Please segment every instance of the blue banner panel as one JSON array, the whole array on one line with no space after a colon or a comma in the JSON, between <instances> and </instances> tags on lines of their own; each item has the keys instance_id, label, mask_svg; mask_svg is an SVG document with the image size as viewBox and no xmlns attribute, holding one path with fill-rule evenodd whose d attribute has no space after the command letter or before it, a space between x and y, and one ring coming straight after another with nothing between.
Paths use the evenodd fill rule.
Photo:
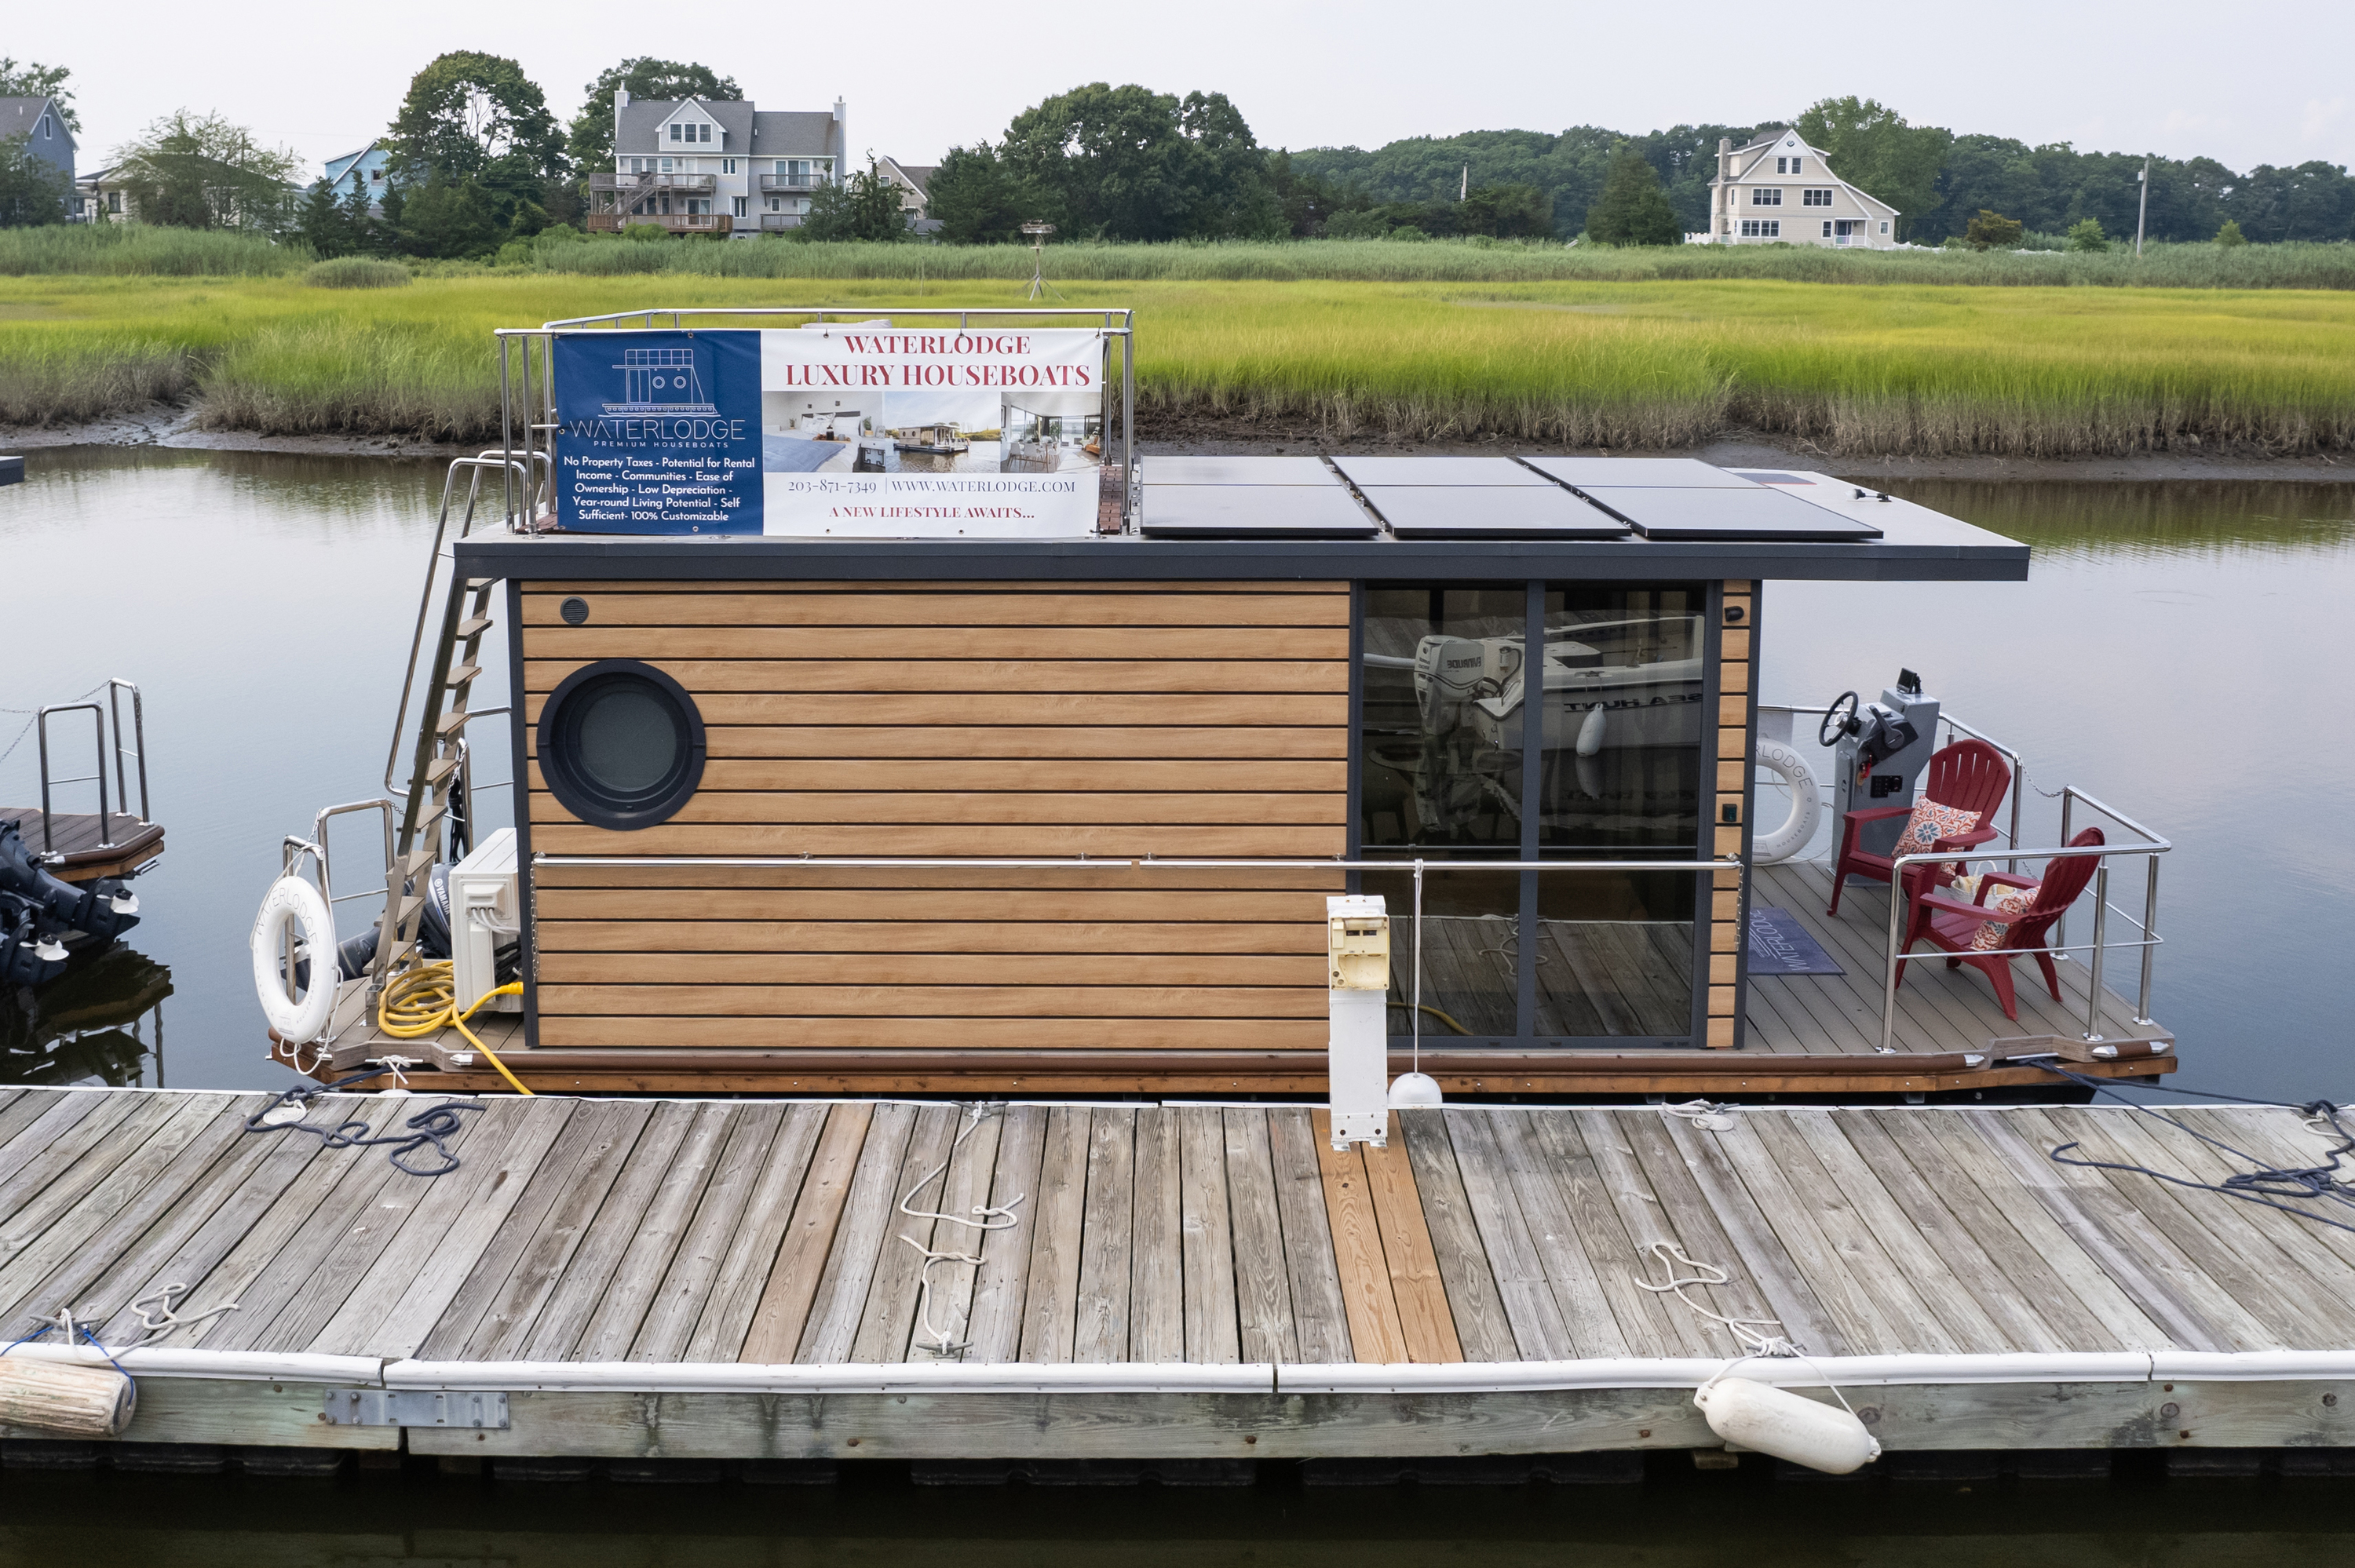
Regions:
<instances>
[{"instance_id":1,"label":"blue banner panel","mask_svg":"<svg viewBox=\"0 0 2355 1568\"><path fill-rule=\"evenodd\" d=\"M589 331L562 334L554 339L551 366L559 429L556 446L558 519L562 529L610 534L760 534L762 530L760 334L747 329L708 332Z\"/></svg>"}]
</instances>

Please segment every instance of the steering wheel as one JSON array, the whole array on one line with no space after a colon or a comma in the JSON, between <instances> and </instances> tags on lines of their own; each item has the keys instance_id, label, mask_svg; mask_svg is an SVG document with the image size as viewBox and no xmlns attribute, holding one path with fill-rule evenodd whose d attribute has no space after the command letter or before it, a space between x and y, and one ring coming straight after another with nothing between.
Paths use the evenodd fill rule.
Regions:
<instances>
[{"instance_id":1,"label":"steering wheel","mask_svg":"<svg viewBox=\"0 0 2355 1568\"><path fill-rule=\"evenodd\" d=\"M1859 695L1854 690L1841 694L1826 710L1819 730L1819 743L1826 747L1836 746L1842 736L1855 733L1858 728Z\"/></svg>"}]
</instances>

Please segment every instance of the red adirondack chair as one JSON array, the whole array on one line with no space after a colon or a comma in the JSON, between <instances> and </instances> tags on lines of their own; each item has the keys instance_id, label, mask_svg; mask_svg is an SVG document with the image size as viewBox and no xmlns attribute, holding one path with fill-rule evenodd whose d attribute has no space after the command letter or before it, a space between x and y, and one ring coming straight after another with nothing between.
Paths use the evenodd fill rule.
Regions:
<instances>
[{"instance_id":1,"label":"red adirondack chair","mask_svg":"<svg viewBox=\"0 0 2355 1568\"><path fill-rule=\"evenodd\" d=\"M1925 940L1946 954L1949 969L1967 963L1988 974L2007 1018L2016 1022L2019 1017L2010 962L2024 950L2047 947L2046 934L2080 895L2095 871L2097 857L2081 856L2051 860L2042 882L1991 871L1982 876L1977 898L1970 904L1943 893L1926 892L1917 897L1902 952L1910 953L1916 941ZM2035 888L2035 895L2025 911L2010 915L1982 906L1991 887ZM2055 967L2049 952L2026 953L2035 959L2054 1001L2062 1001ZM2004 941L1993 948L1974 949L1971 943L1983 924L2005 925ZM2070 848L2105 843L2100 828L2086 828L2071 841ZM1907 957L1899 958L1896 982L1902 986Z\"/></svg>"},{"instance_id":2,"label":"red adirondack chair","mask_svg":"<svg viewBox=\"0 0 2355 1568\"><path fill-rule=\"evenodd\" d=\"M1925 771L1922 799L1976 815L1975 826L1966 832L1934 841L1934 852L1958 852L1994 841L2000 833L1987 823L2011 787L2011 773L2000 752L1986 742L1965 738L1933 754ZM1846 878L1852 874L1885 883L1891 881L1894 858L1859 848L1859 831L1864 823L1911 815L1912 807L1900 806L1844 812L1841 843L1836 865L1834 893L1827 916L1837 916ZM1905 893L1916 898L1929 885L1933 865L1923 863L1909 868Z\"/></svg>"}]
</instances>

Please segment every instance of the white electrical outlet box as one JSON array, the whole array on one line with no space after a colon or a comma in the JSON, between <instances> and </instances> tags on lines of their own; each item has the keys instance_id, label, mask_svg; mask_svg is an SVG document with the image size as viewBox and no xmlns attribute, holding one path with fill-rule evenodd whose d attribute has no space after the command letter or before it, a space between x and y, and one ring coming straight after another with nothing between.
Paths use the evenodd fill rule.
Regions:
<instances>
[{"instance_id":1,"label":"white electrical outlet box","mask_svg":"<svg viewBox=\"0 0 2355 1568\"><path fill-rule=\"evenodd\" d=\"M520 909L517 843L513 829L501 829L488 835L449 872L449 885L453 991L462 1011L497 987L496 950L520 935ZM484 1005L484 1012L522 1012L521 995L495 996Z\"/></svg>"},{"instance_id":2,"label":"white electrical outlet box","mask_svg":"<svg viewBox=\"0 0 2355 1568\"><path fill-rule=\"evenodd\" d=\"M1387 1019L1389 980L1389 921L1383 898L1378 895L1342 895L1327 897L1328 965L1328 1103L1332 1142L1337 1150L1360 1141L1386 1148L1389 1127Z\"/></svg>"}]
</instances>

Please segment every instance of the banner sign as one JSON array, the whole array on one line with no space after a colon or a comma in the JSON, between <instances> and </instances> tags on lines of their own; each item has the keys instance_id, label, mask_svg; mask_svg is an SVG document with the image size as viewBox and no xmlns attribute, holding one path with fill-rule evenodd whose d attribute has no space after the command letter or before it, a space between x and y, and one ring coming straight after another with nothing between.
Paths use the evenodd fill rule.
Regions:
<instances>
[{"instance_id":1,"label":"banner sign","mask_svg":"<svg viewBox=\"0 0 2355 1568\"><path fill-rule=\"evenodd\" d=\"M879 323L782 330L581 332L558 336L552 360L559 427L556 449L560 526L591 533L746 534L846 537L1070 537L1097 528L1103 433L1104 336L1088 329L899 330Z\"/></svg>"}]
</instances>

